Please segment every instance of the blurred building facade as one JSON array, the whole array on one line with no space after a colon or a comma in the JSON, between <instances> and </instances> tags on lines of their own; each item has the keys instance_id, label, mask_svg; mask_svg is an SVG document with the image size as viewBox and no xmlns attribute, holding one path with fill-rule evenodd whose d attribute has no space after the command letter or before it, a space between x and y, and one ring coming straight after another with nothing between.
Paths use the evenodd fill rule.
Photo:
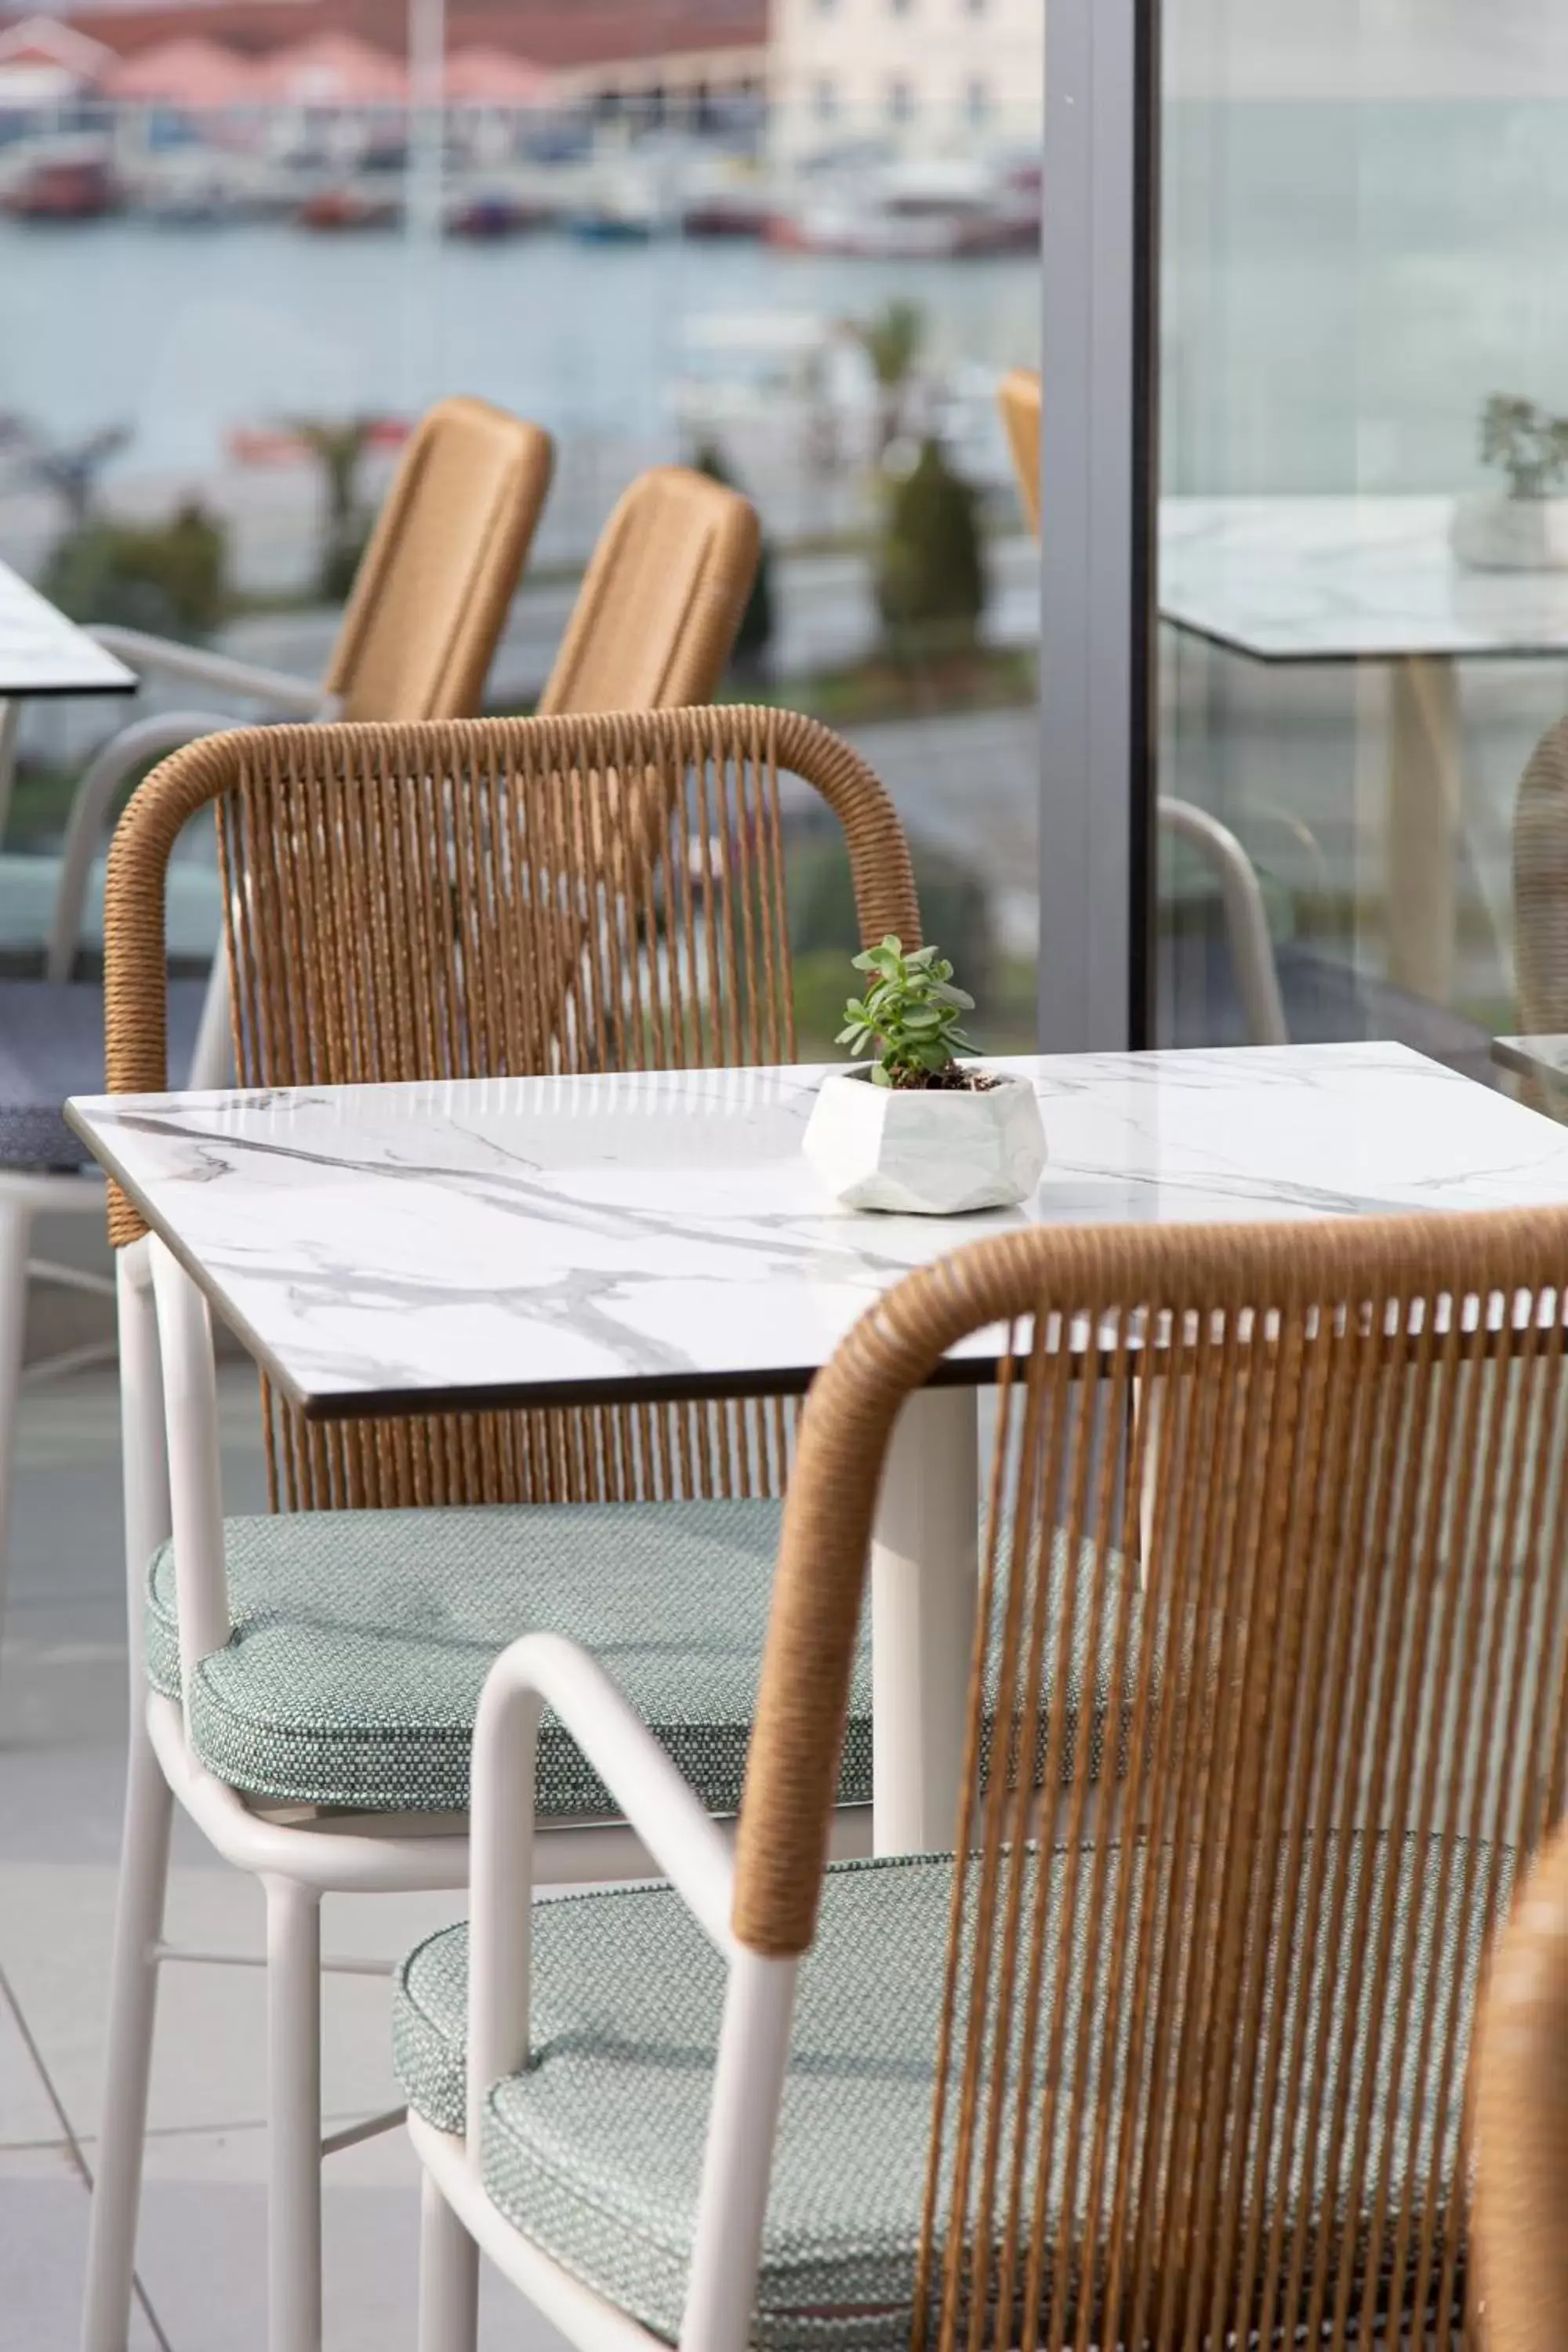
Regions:
<instances>
[{"instance_id":1,"label":"blurred building facade","mask_svg":"<svg viewBox=\"0 0 1568 2352\"><path fill-rule=\"evenodd\" d=\"M1011 149L1037 148L1042 131L1045 22L1043 0L771 0L769 82L775 149L785 161L870 142L909 156L989 155Z\"/></svg>"}]
</instances>

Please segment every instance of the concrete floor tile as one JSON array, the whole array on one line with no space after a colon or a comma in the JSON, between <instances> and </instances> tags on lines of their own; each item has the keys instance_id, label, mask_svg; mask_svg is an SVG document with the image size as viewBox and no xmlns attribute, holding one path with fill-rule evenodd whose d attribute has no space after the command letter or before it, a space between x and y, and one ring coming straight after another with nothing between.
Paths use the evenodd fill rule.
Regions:
<instances>
[{"instance_id":1,"label":"concrete floor tile","mask_svg":"<svg viewBox=\"0 0 1568 2352\"><path fill-rule=\"evenodd\" d=\"M22 2148L59 2142L63 2134L60 2120L46 2082L5 1992L5 1985L0 1983L0 2149Z\"/></svg>"},{"instance_id":2,"label":"concrete floor tile","mask_svg":"<svg viewBox=\"0 0 1568 2352\"><path fill-rule=\"evenodd\" d=\"M0 1959L74 2127L88 2141L97 2135L115 1875L113 1865L0 1864ZM258 2123L266 2112L265 1990L260 1969L174 1963L163 1970L150 2109L154 2132L176 2135ZM323 1987L323 2096L334 2127L398 2104L391 2064L390 1983L384 1979L332 1975ZM170 1874L169 1938L209 1949L259 1955L264 1940L264 1900L258 1882L227 1867L179 1867ZM329 1897L323 1909L326 1952L394 1959L431 1928L447 1923L462 1907L451 1895ZM259 2179L261 2162L242 2133L226 2159L226 2169ZM178 2171L181 2160L172 2145L167 2160Z\"/></svg>"},{"instance_id":3,"label":"concrete floor tile","mask_svg":"<svg viewBox=\"0 0 1568 2352\"><path fill-rule=\"evenodd\" d=\"M142 2276L176 2352L260 2352L264 2339L265 2199L260 2188L215 2181L173 2184L153 2180L146 2192L141 2245ZM347 2185L330 2177L324 2201L324 2335L331 2352L414 2352L416 2322L418 2190L415 2160L404 2142L407 2176L397 2186ZM480 2352L559 2352L562 2341L498 2276L486 2274L481 2295Z\"/></svg>"},{"instance_id":4,"label":"concrete floor tile","mask_svg":"<svg viewBox=\"0 0 1568 2352\"><path fill-rule=\"evenodd\" d=\"M0 2352L79 2352L80 2299L89 2213L88 2193L73 2168L57 2151L51 2162L37 2158L29 2171L20 2171L16 2158L0 2158ZM131 2352L162 2352L159 2341L139 2305L134 2311L130 2336Z\"/></svg>"}]
</instances>

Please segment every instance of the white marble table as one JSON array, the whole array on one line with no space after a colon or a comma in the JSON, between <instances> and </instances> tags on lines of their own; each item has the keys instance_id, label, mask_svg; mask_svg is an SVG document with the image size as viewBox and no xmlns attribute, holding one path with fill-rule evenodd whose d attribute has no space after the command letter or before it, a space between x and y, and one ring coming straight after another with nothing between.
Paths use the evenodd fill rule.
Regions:
<instances>
[{"instance_id":1,"label":"white marble table","mask_svg":"<svg viewBox=\"0 0 1568 2352\"><path fill-rule=\"evenodd\" d=\"M125 694L134 691L138 682L135 674L2 562L0 566L0 701L33 697Z\"/></svg>"},{"instance_id":2,"label":"white marble table","mask_svg":"<svg viewBox=\"0 0 1568 2352\"><path fill-rule=\"evenodd\" d=\"M1568 1084L1568 1034L1527 1034L1493 1037L1491 1048L1493 1058L1501 1066L1527 1076Z\"/></svg>"},{"instance_id":3,"label":"white marble table","mask_svg":"<svg viewBox=\"0 0 1568 2352\"><path fill-rule=\"evenodd\" d=\"M862 1310L906 1270L1017 1221L1290 1219L1568 1202L1568 1131L1394 1044L1036 1058L997 1066L1033 1073L1051 1155L1038 1191L1022 1210L942 1220L849 1214L826 1197L799 1150L820 1071L805 1068L76 1100L69 1122L132 1196L161 1242L289 1397L317 1419L448 1408L803 1390ZM966 1341L900 1420L873 1557L878 1843L886 1851L949 1835L961 1745L978 1511L974 1398L1005 1341L994 1331Z\"/></svg>"},{"instance_id":4,"label":"white marble table","mask_svg":"<svg viewBox=\"0 0 1568 2352\"><path fill-rule=\"evenodd\" d=\"M1479 572L1458 566L1447 541L1454 501L1439 497L1165 499L1161 509L1159 608L1165 622L1222 647L1266 664L1378 662L1390 666L1392 687L1387 810L1389 971L1394 982L1435 1002L1447 1003L1453 975L1456 919L1455 856L1464 798L1457 670L1460 659L1568 656L1568 572Z\"/></svg>"},{"instance_id":5,"label":"white marble table","mask_svg":"<svg viewBox=\"0 0 1568 2352\"><path fill-rule=\"evenodd\" d=\"M1568 1133L1400 1045L1376 1044L1034 1058L996 1065L1035 1074L1050 1161L1027 1208L946 1220L851 1214L836 1208L799 1153L820 1071L811 1067L75 1100L66 1115L285 1393L311 1417L805 1387L862 1309L901 1272L1013 1222L1292 1218L1568 1200ZM954 1376L985 1378L995 1347L974 1339Z\"/></svg>"},{"instance_id":6,"label":"white marble table","mask_svg":"<svg viewBox=\"0 0 1568 2352\"><path fill-rule=\"evenodd\" d=\"M0 562L0 836L4 835L9 807L18 703L28 698L132 693L138 686L136 675L5 565Z\"/></svg>"}]
</instances>

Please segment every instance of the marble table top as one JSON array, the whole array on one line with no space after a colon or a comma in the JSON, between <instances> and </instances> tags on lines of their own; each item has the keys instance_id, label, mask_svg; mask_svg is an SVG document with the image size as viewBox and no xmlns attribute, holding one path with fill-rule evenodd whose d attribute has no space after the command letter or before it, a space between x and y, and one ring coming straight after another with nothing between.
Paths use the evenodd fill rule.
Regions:
<instances>
[{"instance_id":1,"label":"marble table top","mask_svg":"<svg viewBox=\"0 0 1568 2352\"><path fill-rule=\"evenodd\" d=\"M1493 1058L1500 1064L1527 1076L1568 1079L1568 1035L1553 1034L1494 1036L1491 1048Z\"/></svg>"},{"instance_id":2,"label":"marble table top","mask_svg":"<svg viewBox=\"0 0 1568 2352\"><path fill-rule=\"evenodd\" d=\"M0 563L0 698L134 692L138 682L135 674L7 567Z\"/></svg>"},{"instance_id":3,"label":"marble table top","mask_svg":"<svg viewBox=\"0 0 1568 2352\"><path fill-rule=\"evenodd\" d=\"M1159 605L1163 619L1190 633L1267 662L1568 654L1568 572L1484 572L1461 569L1447 544L1453 500L1438 497L1240 497L1163 499L1161 506Z\"/></svg>"},{"instance_id":4,"label":"marble table top","mask_svg":"<svg viewBox=\"0 0 1568 2352\"><path fill-rule=\"evenodd\" d=\"M1241 1221L1568 1202L1568 1130L1394 1044L1037 1057L995 1064L1031 1074L1041 1099L1050 1161L1025 1208L943 1220L850 1213L837 1207L801 1155L801 1138L823 1071L812 1067L75 1100L67 1116L287 1394L315 1417L519 1402L803 1389L860 1312L906 1270L1019 1222ZM964 1342L948 1377L985 1380L999 1353L996 1333Z\"/></svg>"}]
</instances>

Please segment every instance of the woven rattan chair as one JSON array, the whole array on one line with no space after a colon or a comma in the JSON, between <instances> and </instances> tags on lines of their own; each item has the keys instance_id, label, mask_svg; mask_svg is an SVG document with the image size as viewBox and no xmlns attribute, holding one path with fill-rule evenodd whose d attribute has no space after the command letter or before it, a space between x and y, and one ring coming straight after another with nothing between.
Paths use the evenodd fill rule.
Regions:
<instances>
[{"instance_id":1,"label":"woven rattan chair","mask_svg":"<svg viewBox=\"0 0 1568 2352\"><path fill-rule=\"evenodd\" d=\"M1518 1865L1561 1811L1568 1738L1567 1216L1555 1213L1247 1228L1039 1229L985 1241L901 1282L858 1326L810 1392L790 1489L738 1846L732 1857L601 1670L562 1641L524 1639L492 1671L476 1730L471 1924L424 1941L399 1970L394 2031L427 2188L425 2352L466 2342L472 2309L461 2227L574 2343L736 2352L742 2347L1214 2346L1466 2341L1468 2042L1484 1949ZM955 1852L825 1867L878 1478L896 1412L957 1342L993 1325L1006 1331ZM603 1763L672 1884L531 1908L525 1789L542 1703ZM1081 1715L1041 1704L1085 1623L1125 1705L1121 1776L1099 1780ZM1110 1546L1147 1514L1143 1594L1103 1572Z\"/></svg>"},{"instance_id":2,"label":"woven rattan chair","mask_svg":"<svg viewBox=\"0 0 1568 2352\"><path fill-rule=\"evenodd\" d=\"M293 718L338 713L382 719L455 717L475 710L550 480L552 444L542 429L473 399L451 399L430 411L411 438L370 541L325 679L294 680L205 650L122 631L99 631L141 672L167 672ZM0 980L0 1602L3 1606L6 1519L29 1276L95 1287L99 1277L28 1258L33 1220L38 1213L102 1214L102 1191L61 1113L68 1095L99 1091L103 1066L103 1005L99 982L72 977L93 866L110 814L126 781L149 760L233 721L215 712L184 710L140 720L115 737L87 770L72 806L43 978ZM225 1058L226 1008L200 978L180 978L168 984L178 1082L216 1084ZM77 1349L45 1370L68 1370L93 1351Z\"/></svg>"},{"instance_id":3,"label":"woven rattan chair","mask_svg":"<svg viewBox=\"0 0 1568 2352\"><path fill-rule=\"evenodd\" d=\"M1041 526L1040 496L1040 446L1042 424L1041 381L1039 371L1019 368L1005 373L997 389L997 400L1007 438L1020 499L1031 530L1038 537Z\"/></svg>"},{"instance_id":4,"label":"woven rattan chair","mask_svg":"<svg viewBox=\"0 0 1568 2352\"><path fill-rule=\"evenodd\" d=\"M1520 1028L1528 1034L1568 1034L1568 721L1559 721L1542 739L1523 772L1515 805L1513 837L1513 879L1515 979ZM1568 1087L1542 1081L1528 1088L1539 1107L1568 1117Z\"/></svg>"},{"instance_id":5,"label":"woven rattan chair","mask_svg":"<svg viewBox=\"0 0 1568 2352\"><path fill-rule=\"evenodd\" d=\"M750 1736L790 1426L782 1400L620 1412L534 1412L322 1429L267 1401L273 1517L198 1522L205 1470L193 1394L171 1395L178 1559L169 1549L170 1492L148 1473L159 1380L144 1230L131 1202L110 1191L123 1313L132 1624L147 1682L136 1706L89 2307L88 2352L120 2352L124 2337L173 1790L228 1859L266 1877L271 2032L271 2345L304 2352L320 2339L319 1900L323 1888L461 1885L471 1727L486 1665L521 1624L552 1626L626 1661L642 1714L719 1812L735 1808ZM106 990L110 1086L118 1093L165 1087L163 931L169 855L184 825L209 805L217 813L238 1082L264 1086L789 1061L795 1049L779 777L793 772L842 824L863 936L920 935L909 852L892 805L859 757L812 719L754 708L395 729L348 726L241 730L193 746L159 768L132 799L110 853ZM542 1750L537 1796L557 1878L625 1874L644 1859L596 1771L564 1736ZM869 1701L862 1688L843 1791L863 1816L869 1795Z\"/></svg>"},{"instance_id":6,"label":"woven rattan chair","mask_svg":"<svg viewBox=\"0 0 1568 2352\"><path fill-rule=\"evenodd\" d=\"M1558 2352L1568 2336L1568 2235L1562 2225L1568 2189L1568 1836L1559 1828L1542 1851L1498 1941L1479 2019L1474 2087L1476 2308L1488 2352Z\"/></svg>"},{"instance_id":7,"label":"woven rattan chair","mask_svg":"<svg viewBox=\"0 0 1568 2352\"><path fill-rule=\"evenodd\" d=\"M723 676L756 572L761 531L755 511L742 494L689 468L668 467L645 471L623 494L601 534L538 708L542 715L697 705L711 699Z\"/></svg>"},{"instance_id":8,"label":"woven rattan chair","mask_svg":"<svg viewBox=\"0 0 1568 2352\"><path fill-rule=\"evenodd\" d=\"M1173 795L1160 796L1157 815L1168 840L1179 841L1204 861L1218 887L1226 938L1249 1044L1263 1045L1287 1043L1289 1034L1267 910L1256 870L1237 836L1206 810ZM1041 534L1041 380L1037 370L1016 369L1004 375L996 392L1021 503L1036 538Z\"/></svg>"}]
</instances>

